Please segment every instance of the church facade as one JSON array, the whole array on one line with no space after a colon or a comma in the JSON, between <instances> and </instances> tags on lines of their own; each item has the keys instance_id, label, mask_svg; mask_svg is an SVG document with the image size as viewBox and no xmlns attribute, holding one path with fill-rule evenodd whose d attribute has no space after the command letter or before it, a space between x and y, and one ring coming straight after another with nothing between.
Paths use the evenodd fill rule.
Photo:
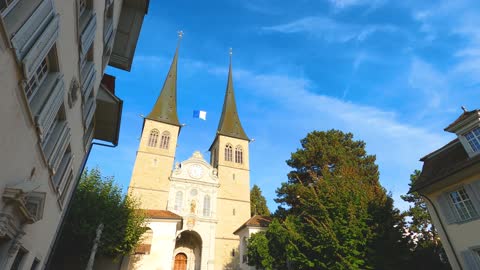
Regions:
<instances>
[{"instance_id":1,"label":"church facade","mask_svg":"<svg viewBox=\"0 0 480 270\"><path fill-rule=\"evenodd\" d=\"M170 69L159 96L149 115L145 117L142 133L129 188L129 194L137 198L148 217L148 228L142 243L130 261L130 269L194 270L205 269L240 269L239 237L233 233L250 218L250 197L249 140L241 124L236 107L233 84L231 58L223 108L217 131L213 136L210 150L210 158L207 162L199 151L195 151L189 159L174 164L177 144L180 135L181 127L177 114L177 77L178 45Z\"/></svg>"}]
</instances>

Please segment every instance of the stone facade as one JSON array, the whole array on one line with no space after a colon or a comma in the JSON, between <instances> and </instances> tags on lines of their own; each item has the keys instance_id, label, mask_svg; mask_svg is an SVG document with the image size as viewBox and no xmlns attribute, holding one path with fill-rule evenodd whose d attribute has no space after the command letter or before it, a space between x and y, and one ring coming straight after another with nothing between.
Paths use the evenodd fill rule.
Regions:
<instances>
[{"instance_id":1,"label":"stone facade","mask_svg":"<svg viewBox=\"0 0 480 270\"><path fill-rule=\"evenodd\" d=\"M148 240L142 244L136 255L130 257L130 269L198 270L213 269L240 269L239 237L233 232L250 218L250 197L249 140L240 124L234 97L231 65L228 79L226 96L218 131L210 148L210 162L205 161L201 153L197 151L187 160L174 164L176 147L180 132L180 127L176 110L176 86L178 51L178 46L173 61L161 92L151 112L145 119L138 151L128 192L140 200L142 208L149 212L148 234L153 234L152 241ZM175 226L171 223L173 215L179 217ZM176 231L171 230L176 226ZM158 215L151 213L163 213Z\"/></svg>"}]
</instances>

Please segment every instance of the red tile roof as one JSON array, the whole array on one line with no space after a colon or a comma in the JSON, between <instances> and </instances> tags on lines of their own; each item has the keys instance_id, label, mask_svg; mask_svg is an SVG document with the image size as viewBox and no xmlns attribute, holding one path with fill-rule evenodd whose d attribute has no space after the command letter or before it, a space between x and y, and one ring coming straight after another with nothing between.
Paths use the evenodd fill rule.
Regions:
<instances>
[{"instance_id":1,"label":"red tile roof","mask_svg":"<svg viewBox=\"0 0 480 270\"><path fill-rule=\"evenodd\" d=\"M155 219L182 219L182 217L170 211L166 210L157 210L147 209L143 209L143 210L147 216L147 217Z\"/></svg>"},{"instance_id":2,"label":"red tile roof","mask_svg":"<svg viewBox=\"0 0 480 270\"><path fill-rule=\"evenodd\" d=\"M102 84L104 85L106 89L114 95L115 93L115 79L117 79L113 76L105 73L102 78L101 83Z\"/></svg>"},{"instance_id":3,"label":"red tile roof","mask_svg":"<svg viewBox=\"0 0 480 270\"><path fill-rule=\"evenodd\" d=\"M268 227L272 220L272 218L268 216L255 215L249 219L233 233L235 234L242 229L246 227Z\"/></svg>"}]
</instances>

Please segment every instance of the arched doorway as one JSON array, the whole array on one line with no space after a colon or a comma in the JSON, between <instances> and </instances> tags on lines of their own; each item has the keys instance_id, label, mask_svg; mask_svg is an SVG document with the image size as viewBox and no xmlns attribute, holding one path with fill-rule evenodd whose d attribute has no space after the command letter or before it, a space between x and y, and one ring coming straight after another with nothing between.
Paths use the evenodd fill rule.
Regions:
<instances>
[{"instance_id":1,"label":"arched doorway","mask_svg":"<svg viewBox=\"0 0 480 270\"><path fill-rule=\"evenodd\" d=\"M175 246L174 257L174 270L178 269L187 270L200 270L202 258L201 259L202 247L202 240L199 234L194 231L187 230L180 233L177 237ZM179 260L178 264L180 265L180 259L185 257L186 264L185 268L177 268L177 255Z\"/></svg>"},{"instance_id":2,"label":"arched doorway","mask_svg":"<svg viewBox=\"0 0 480 270\"><path fill-rule=\"evenodd\" d=\"M186 270L187 268L187 256L183 253L178 253L175 257L174 266L174 270Z\"/></svg>"}]
</instances>

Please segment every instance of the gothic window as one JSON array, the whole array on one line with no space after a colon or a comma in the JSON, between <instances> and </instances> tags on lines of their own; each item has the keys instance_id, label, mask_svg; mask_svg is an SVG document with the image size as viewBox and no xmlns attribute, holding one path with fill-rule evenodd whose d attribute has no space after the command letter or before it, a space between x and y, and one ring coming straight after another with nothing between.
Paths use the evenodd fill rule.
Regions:
<instances>
[{"instance_id":1,"label":"gothic window","mask_svg":"<svg viewBox=\"0 0 480 270\"><path fill-rule=\"evenodd\" d=\"M204 203L203 214L205 216L210 216L210 197L209 195L205 195L204 199Z\"/></svg>"},{"instance_id":2,"label":"gothic window","mask_svg":"<svg viewBox=\"0 0 480 270\"><path fill-rule=\"evenodd\" d=\"M182 209L183 201L183 192L179 191L176 192L175 201L174 210L179 211Z\"/></svg>"},{"instance_id":3,"label":"gothic window","mask_svg":"<svg viewBox=\"0 0 480 270\"><path fill-rule=\"evenodd\" d=\"M159 133L159 131L155 129L153 129L150 133L148 144L148 146L152 147L156 147L158 139Z\"/></svg>"},{"instance_id":4,"label":"gothic window","mask_svg":"<svg viewBox=\"0 0 480 270\"><path fill-rule=\"evenodd\" d=\"M162 134L160 145L160 148L164 149L168 149L169 147L170 133L168 131L164 131Z\"/></svg>"},{"instance_id":5,"label":"gothic window","mask_svg":"<svg viewBox=\"0 0 480 270\"><path fill-rule=\"evenodd\" d=\"M237 163L242 164L243 162L243 155L242 148L239 144L237 147L236 145L235 152L235 163Z\"/></svg>"},{"instance_id":6,"label":"gothic window","mask_svg":"<svg viewBox=\"0 0 480 270\"><path fill-rule=\"evenodd\" d=\"M233 149L232 145L228 144L227 144L225 148L225 161L233 161L232 155Z\"/></svg>"}]
</instances>

